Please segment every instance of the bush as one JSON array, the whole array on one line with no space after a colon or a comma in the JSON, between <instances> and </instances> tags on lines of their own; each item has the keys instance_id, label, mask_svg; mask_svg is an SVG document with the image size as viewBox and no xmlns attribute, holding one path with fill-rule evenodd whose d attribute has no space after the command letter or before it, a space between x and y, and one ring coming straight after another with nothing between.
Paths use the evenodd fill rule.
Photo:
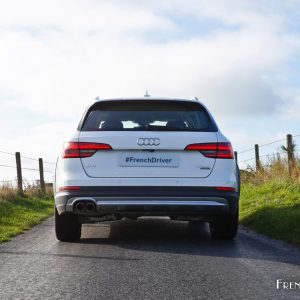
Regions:
<instances>
[{"instance_id":1,"label":"bush","mask_svg":"<svg viewBox=\"0 0 300 300\"><path fill-rule=\"evenodd\" d=\"M46 184L45 189L45 193L43 193L38 184L32 184L26 183L24 186L24 193L23 197L38 197L40 198L45 196L48 197L53 197L53 194L52 185ZM20 195L19 196L18 189L14 185L8 182L3 184L0 187L0 201L12 201L18 199Z\"/></svg>"}]
</instances>

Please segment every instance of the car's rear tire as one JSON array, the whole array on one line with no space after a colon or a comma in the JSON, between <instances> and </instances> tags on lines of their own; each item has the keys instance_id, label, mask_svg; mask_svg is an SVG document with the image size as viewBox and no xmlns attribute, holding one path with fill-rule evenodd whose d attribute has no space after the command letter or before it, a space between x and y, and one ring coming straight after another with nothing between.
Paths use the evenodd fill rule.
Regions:
<instances>
[{"instance_id":1,"label":"car's rear tire","mask_svg":"<svg viewBox=\"0 0 300 300\"><path fill-rule=\"evenodd\" d=\"M63 214L59 215L57 210L55 206L54 208L55 222L55 230L57 239L61 241L67 241L65 242L75 241L79 240L81 236L81 231L82 225L78 220L76 216L71 214Z\"/></svg>"},{"instance_id":2,"label":"car's rear tire","mask_svg":"<svg viewBox=\"0 0 300 300\"><path fill-rule=\"evenodd\" d=\"M238 212L233 215L227 216L221 216L217 219L211 222L210 223L210 231L213 238L222 239L234 239L237 233L238 229Z\"/></svg>"}]
</instances>

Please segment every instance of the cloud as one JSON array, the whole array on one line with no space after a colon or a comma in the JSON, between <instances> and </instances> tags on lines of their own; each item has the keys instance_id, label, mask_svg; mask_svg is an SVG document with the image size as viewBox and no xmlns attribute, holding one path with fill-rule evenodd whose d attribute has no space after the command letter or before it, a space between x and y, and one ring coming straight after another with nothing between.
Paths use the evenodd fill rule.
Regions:
<instances>
[{"instance_id":1,"label":"cloud","mask_svg":"<svg viewBox=\"0 0 300 300\"><path fill-rule=\"evenodd\" d=\"M30 180L37 179L39 178L37 158L43 158L44 162L45 177L47 181L52 181L54 164L48 164L55 162L62 149L63 143L68 140L76 125L71 122L50 122L49 123L45 123L33 127L29 129L24 126L17 134L6 136L0 136L1 151L10 152L13 154L16 152L20 152L22 156L21 159L23 171L23 178ZM12 168L6 168L0 167L0 180L11 180L16 178L16 169ZM15 158L13 155L9 155L0 152L0 164L15 166ZM27 170L30 169L37 169L35 170Z\"/></svg>"},{"instance_id":2,"label":"cloud","mask_svg":"<svg viewBox=\"0 0 300 300\"><path fill-rule=\"evenodd\" d=\"M280 108L284 102L279 96L275 94L271 86L268 86L262 79L251 73L247 74L232 74L226 78L217 78L213 85L210 89L206 98L212 105L212 109L219 115L243 115L249 118L253 118L254 116L269 115L280 112Z\"/></svg>"},{"instance_id":3,"label":"cloud","mask_svg":"<svg viewBox=\"0 0 300 300\"><path fill-rule=\"evenodd\" d=\"M85 108L95 97L142 96L147 88L153 96L189 97L197 96L203 100L218 118L225 119L240 115L247 119L250 125L252 117L272 115L275 119L279 115L290 115L299 102L299 97L286 91L296 89L286 77L294 67L292 62L297 58L300 46L298 30L289 31L290 25L298 22L295 12L300 6L294 1L215 1L194 0L184 1L112 1L108 2L91 0L65 1L21 1L11 0L0 8L0 63L1 67L0 88L0 99L2 124L17 128L22 122L26 135L17 132L10 144L11 148L35 149L39 141L48 146L41 150L51 152L51 158L56 155L51 143L61 142L62 138L47 125L64 132L74 130ZM24 121L12 122L16 110L18 119ZM33 128L44 128L40 132ZM37 121L30 123L31 117Z\"/></svg>"},{"instance_id":4,"label":"cloud","mask_svg":"<svg viewBox=\"0 0 300 300\"><path fill-rule=\"evenodd\" d=\"M300 87L298 88L284 88L280 91L284 104L281 109L282 114L284 119L293 120L294 122L299 120L300 102Z\"/></svg>"},{"instance_id":5,"label":"cloud","mask_svg":"<svg viewBox=\"0 0 300 300\"><path fill-rule=\"evenodd\" d=\"M213 96L212 102L223 95L234 93L233 89L237 86L236 95L239 91L239 86L243 86L245 95L252 94L257 82L258 89L265 92L252 99L258 103L265 100L266 93L273 95L272 91L267 92L267 84L264 88L263 76L272 72L286 62L292 53L298 49L297 45L287 48L285 40L275 35L247 31L219 32L209 38L196 38L186 41L174 41L167 43L150 43L128 36L115 38L114 36L109 38L97 35L91 35L80 34L76 38L56 32L47 35L42 38L38 38L18 32L3 33L0 38L6 47L0 51L1 66L7 71L1 83L9 90L17 89L24 96L20 99L22 104L36 111L44 112L53 115L67 115L71 106L76 115L98 94L102 97L110 96L135 95L142 94L147 87L156 95L183 96L197 95L201 97ZM241 101L240 97L231 97L228 103L237 104ZM219 92L219 96L215 95L216 87ZM247 107L243 112L248 112Z\"/></svg>"},{"instance_id":6,"label":"cloud","mask_svg":"<svg viewBox=\"0 0 300 300\"><path fill-rule=\"evenodd\" d=\"M120 4L114 5L108 2L100 1L85 1L81 0L73 1L66 1L62 2L57 0L40 2L36 0L30 0L25 3L18 0L13 0L8 4L2 6L0 17L0 26L4 28L23 31L27 30L34 35L40 33L53 30L54 31L72 33L86 33L101 32L105 35L117 33L123 33L132 30L139 30L141 31L154 28L162 30L171 29L174 24L150 11L140 9L136 6L128 6Z\"/></svg>"}]
</instances>

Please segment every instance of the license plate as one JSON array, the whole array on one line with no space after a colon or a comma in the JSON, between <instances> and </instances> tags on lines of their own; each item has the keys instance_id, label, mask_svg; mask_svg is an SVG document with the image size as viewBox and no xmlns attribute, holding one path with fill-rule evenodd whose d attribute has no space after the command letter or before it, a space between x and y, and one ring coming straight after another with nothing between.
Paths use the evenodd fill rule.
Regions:
<instances>
[{"instance_id":1,"label":"license plate","mask_svg":"<svg viewBox=\"0 0 300 300\"><path fill-rule=\"evenodd\" d=\"M127 154L119 154L118 160L119 164L119 166L124 167L178 167L179 165L179 159L178 155L170 154L145 153L139 153L137 154L133 153L129 153Z\"/></svg>"}]
</instances>

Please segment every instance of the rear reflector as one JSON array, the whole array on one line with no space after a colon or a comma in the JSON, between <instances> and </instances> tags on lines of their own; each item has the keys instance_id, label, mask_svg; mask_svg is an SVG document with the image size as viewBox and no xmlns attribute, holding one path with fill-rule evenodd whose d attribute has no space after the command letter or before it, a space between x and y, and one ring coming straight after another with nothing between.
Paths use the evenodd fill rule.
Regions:
<instances>
[{"instance_id":1,"label":"rear reflector","mask_svg":"<svg viewBox=\"0 0 300 300\"><path fill-rule=\"evenodd\" d=\"M236 188L230 187L216 187L216 190L223 191L233 191L234 193L235 189Z\"/></svg>"},{"instance_id":2,"label":"rear reflector","mask_svg":"<svg viewBox=\"0 0 300 300\"><path fill-rule=\"evenodd\" d=\"M187 146L186 146L185 150L192 151L200 151L205 157L212 158L214 158L233 159L233 151L232 147L230 143L201 143L197 144L191 144Z\"/></svg>"},{"instance_id":3,"label":"rear reflector","mask_svg":"<svg viewBox=\"0 0 300 300\"><path fill-rule=\"evenodd\" d=\"M68 142L64 144L64 146L62 156L64 158L79 158L90 157L98 151L101 150L112 150L112 148L110 145L101 143L78 142Z\"/></svg>"},{"instance_id":4,"label":"rear reflector","mask_svg":"<svg viewBox=\"0 0 300 300\"><path fill-rule=\"evenodd\" d=\"M60 187L59 190L60 191L69 191L80 190L80 186L62 186L64 187Z\"/></svg>"}]
</instances>

